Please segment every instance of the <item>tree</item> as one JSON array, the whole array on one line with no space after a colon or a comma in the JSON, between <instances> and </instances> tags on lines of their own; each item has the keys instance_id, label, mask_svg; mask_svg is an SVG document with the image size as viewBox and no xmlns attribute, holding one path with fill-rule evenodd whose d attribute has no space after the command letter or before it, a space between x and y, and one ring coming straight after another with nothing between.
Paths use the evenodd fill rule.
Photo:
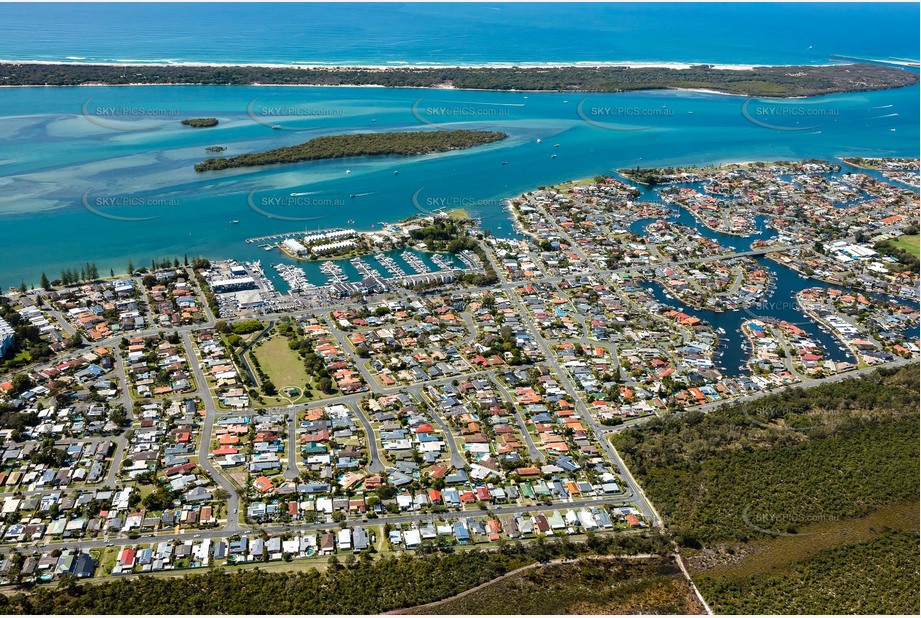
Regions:
<instances>
[{"instance_id":1,"label":"tree","mask_svg":"<svg viewBox=\"0 0 921 618\"><path fill-rule=\"evenodd\" d=\"M134 266L132 260L129 258L127 266L127 274L129 275L133 275L134 271Z\"/></svg>"},{"instance_id":2,"label":"tree","mask_svg":"<svg viewBox=\"0 0 921 618\"><path fill-rule=\"evenodd\" d=\"M40 283L41 288L47 290L51 288L50 282L44 270L41 274L41 278Z\"/></svg>"},{"instance_id":3,"label":"tree","mask_svg":"<svg viewBox=\"0 0 921 618\"><path fill-rule=\"evenodd\" d=\"M68 339L67 343L67 347L71 349L75 349L79 347L82 343L82 337L78 330L76 331L73 336Z\"/></svg>"},{"instance_id":4,"label":"tree","mask_svg":"<svg viewBox=\"0 0 921 618\"><path fill-rule=\"evenodd\" d=\"M11 396L15 397L32 388L33 383L30 377L24 373L20 373L13 377L12 382L12 391L10 392Z\"/></svg>"},{"instance_id":5,"label":"tree","mask_svg":"<svg viewBox=\"0 0 921 618\"><path fill-rule=\"evenodd\" d=\"M334 390L332 384L332 380L327 376L321 376L317 381L317 385L320 390L324 393L329 394L335 391Z\"/></svg>"},{"instance_id":6,"label":"tree","mask_svg":"<svg viewBox=\"0 0 921 618\"><path fill-rule=\"evenodd\" d=\"M128 420L127 414L125 409L123 405L118 405L111 409L108 416L109 420L119 426L123 426Z\"/></svg>"},{"instance_id":7,"label":"tree","mask_svg":"<svg viewBox=\"0 0 921 618\"><path fill-rule=\"evenodd\" d=\"M145 496L142 500L143 505L150 510L161 511L169 509L178 496L179 492L170 491L161 485L153 492Z\"/></svg>"}]
</instances>

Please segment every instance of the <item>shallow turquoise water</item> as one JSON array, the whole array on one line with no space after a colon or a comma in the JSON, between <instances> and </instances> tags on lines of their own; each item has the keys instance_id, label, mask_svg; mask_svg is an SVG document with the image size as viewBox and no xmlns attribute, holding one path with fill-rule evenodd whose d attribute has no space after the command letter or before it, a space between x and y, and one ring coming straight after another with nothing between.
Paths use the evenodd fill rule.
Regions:
<instances>
[{"instance_id":1,"label":"shallow turquoise water","mask_svg":"<svg viewBox=\"0 0 921 618\"><path fill-rule=\"evenodd\" d=\"M272 233L348 225L363 229L441 207L464 207L500 236L511 232L501 200L542 184L591 176L621 167L846 156L919 156L919 87L782 102L748 101L741 97L672 91L611 94L466 92L423 89L152 86L146 87L17 88L3 90L0 142L0 223L5 231L0 249L0 285L37 282L43 269L53 278L64 268L93 260L103 270L123 270L130 256L138 266L158 257L204 254L213 258L264 258L266 254L243 239ZM191 166L207 157L206 145L227 145L226 155L298 143L318 135L355 131L484 127L509 133L508 140L468 151L420 157L328 161L197 174ZM222 124L209 130L180 127L180 117L217 116ZM116 221L96 215L85 204L104 215L148 220ZM769 118L774 130L749 121ZM270 218L265 214L311 220L288 221ZM782 115L757 115L773 109Z\"/></svg>"}]
</instances>

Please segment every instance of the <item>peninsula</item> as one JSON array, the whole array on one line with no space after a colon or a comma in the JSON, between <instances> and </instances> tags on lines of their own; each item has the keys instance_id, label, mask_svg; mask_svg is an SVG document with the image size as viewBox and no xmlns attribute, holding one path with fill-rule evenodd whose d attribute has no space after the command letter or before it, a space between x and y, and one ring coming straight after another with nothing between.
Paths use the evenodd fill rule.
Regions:
<instances>
[{"instance_id":1,"label":"peninsula","mask_svg":"<svg viewBox=\"0 0 921 618\"><path fill-rule=\"evenodd\" d=\"M889 89L919 83L919 74L898 68L863 63L810 66L766 66L735 68L718 68L709 64L691 65L683 68L640 66L464 67L387 68L365 67L299 67L240 65L134 65L129 74L123 65L48 63L0 63L0 84L10 86L42 86L188 84L213 85L280 85L430 87L465 89L609 92L675 88L711 90L729 94L753 96L794 97Z\"/></svg>"},{"instance_id":2,"label":"peninsula","mask_svg":"<svg viewBox=\"0 0 921 618\"><path fill-rule=\"evenodd\" d=\"M195 166L196 171L201 172L243 167L362 156L397 155L410 156L466 149L506 139L507 134L502 132L465 130L449 131L420 131L346 134L318 137L297 145L284 147L258 153L252 153L223 158L210 158Z\"/></svg>"}]
</instances>

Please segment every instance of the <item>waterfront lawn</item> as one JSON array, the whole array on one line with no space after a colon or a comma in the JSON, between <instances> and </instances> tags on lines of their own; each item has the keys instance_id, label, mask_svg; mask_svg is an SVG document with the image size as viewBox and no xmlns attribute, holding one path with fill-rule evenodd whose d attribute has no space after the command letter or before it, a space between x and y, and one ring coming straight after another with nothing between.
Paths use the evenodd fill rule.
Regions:
<instances>
[{"instance_id":1,"label":"waterfront lawn","mask_svg":"<svg viewBox=\"0 0 921 618\"><path fill-rule=\"evenodd\" d=\"M921 238L917 233L913 235L904 235L890 241L892 245L908 252L917 257L921 257L921 247L919 247L919 238Z\"/></svg>"}]
</instances>

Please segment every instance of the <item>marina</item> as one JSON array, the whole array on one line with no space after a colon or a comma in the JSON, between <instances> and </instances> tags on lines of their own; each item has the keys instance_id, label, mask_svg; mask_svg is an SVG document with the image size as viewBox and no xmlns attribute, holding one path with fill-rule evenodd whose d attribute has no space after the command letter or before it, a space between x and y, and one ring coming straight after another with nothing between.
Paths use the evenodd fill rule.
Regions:
<instances>
[{"instance_id":1,"label":"marina","mask_svg":"<svg viewBox=\"0 0 921 618\"><path fill-rule=\"evenodd\" d=\"M274 264L273 267L288 286L290 292L296 292L315 288L316 286L309 282L303 269L287 264Z\"/></svg>"},{"instance_id":2,"label":"marina","mask_svg":"<svg viewBox=\"0 0 921 618\"><path fill-rule=\"evenodd\" d=\"M431 272L431 269L416 255L408 251L404 251L401 255L401 258L418 274Z\"/></svg>"},{"instance_id":3,"label":"marina","mask_svg":"<svg viewBox=\"0 0 921 618\"><path fill-rule=\"evenodd\" d=\"M394 259L382 253L378 253L373 258L393 277L403 277L407 274L403 269L399 267Z\"/></svg>"},{"instance_id":4,"label":"marina","mask_svg":"<svg viewBox=\"0 0 921 618\"><path fill-rule=\"evenodd\" d=\"M380 277L380 272L373 268L360 258L357 257L350 260L350 264L364 277Z\"/></svg>"},{"instance_id":5,"label":"marina","mask_svg":"<svg viewBox=\"0 0 921 618\"><path fill-rule=\"evenodd\" d=\"M345 275L342 267L332 261L326 261L320 267L320 271L328 277L327 285L331 285L337 283L343 283L348 281L348 279Z\"/></svg>"},{"instance_id":6,"label":"marina","mask_svg":"<svg viewBox=\"0 0 921 618\"><path fill-rule=\"evenodd\" d=\"M437 254L432 254L431 258L434 263L442 269L448 269L453 268L453 264L448 257Z\"/></svg>"}]
</instances>

